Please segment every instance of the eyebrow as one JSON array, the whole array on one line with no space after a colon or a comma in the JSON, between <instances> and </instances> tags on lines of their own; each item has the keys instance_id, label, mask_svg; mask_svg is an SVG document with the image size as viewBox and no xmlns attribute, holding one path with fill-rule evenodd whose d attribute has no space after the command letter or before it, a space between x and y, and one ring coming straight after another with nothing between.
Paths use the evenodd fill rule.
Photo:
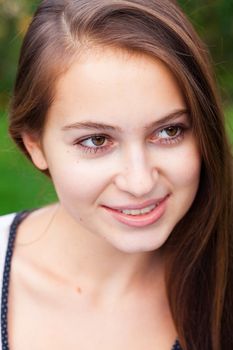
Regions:
<instances>
[{"instance_id":1,"label":"eyebrow","mask_svg":"<svg viewBox=\"0 0 233 350\"><path fill-rule=\"evenodd\" d=\"M97 123L89 121L85 121L87 122L76 122L72 124L62 127L63 132L64 131L72 129L91 129L111 131L122 131L122 129L121 128L117 126L113 126L102 123Z\"/></svg>"},{"instance_id":2,"label":"eyebrow","mask_svg":"<svg viewBox=\"0 0 233 350\"><path fill-rule=\"evenodd\" d=\"M122 132L122 130L120 127L106 124L102 123L98 123L90 121L86 121L82 122L76 122L62 127L62 131L65 131L73 129L85 129L111 131L115 131ZM156 121L146 125L146 126L143 128L147 130L153 128L158 127L179 117L184 115L188 115L189 113L187 109L180 109L168 114Z\"/></svg>"},{"instance_id":3,"label":"eyebrow","mask_svg":"<svg viewBox=\"0 0 233 350\"><path fill-rule=\"evenodd\" d=\"M149 124L145 126L145 129L156 128L161 126L178 118L182 116L188 116L189 114L189 113L188 109L180 109L168 114L156 121Z\"/></svg>"}]
</instances>

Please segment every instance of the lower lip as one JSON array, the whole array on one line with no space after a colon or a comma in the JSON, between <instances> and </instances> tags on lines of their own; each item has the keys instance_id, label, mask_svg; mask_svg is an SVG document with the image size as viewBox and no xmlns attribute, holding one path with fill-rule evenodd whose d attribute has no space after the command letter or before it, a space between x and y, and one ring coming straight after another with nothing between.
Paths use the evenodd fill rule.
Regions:
<instances>
[{"instance_id":1,"label":"lower lip","mask_svg":"<svg viewBox=\"0 0 233 350\"><path fill-rule=\"evenodd\" d=\"M114 218L118 221L129 226L134 227L144 227L153 224L159 220L164 214L166 210L166 205L168 197L167 195L160 203L160 204L151 211L148 213L140 215L128 215L107 207L104 207L107 211L111 213Z\"/></svg>"}]
</instances>

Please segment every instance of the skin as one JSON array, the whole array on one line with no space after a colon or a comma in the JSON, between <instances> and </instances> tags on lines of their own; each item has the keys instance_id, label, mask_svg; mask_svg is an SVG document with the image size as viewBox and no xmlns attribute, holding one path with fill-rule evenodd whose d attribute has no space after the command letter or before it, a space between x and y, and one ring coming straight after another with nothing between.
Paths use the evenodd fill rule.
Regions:
<instances>
[{"instance_id":1,"label":"skin","mask_svg":"<svg viewBox=\"0 0 233 350\"><path fill-rule=\"evenodd\" d=\"M94 338L104 350L116 344L116 349L143 349L170 349L176 334L167 303L164 280L165 243L177 223L190 208L198 189L201 159L183 96L175 78L163 63L145 56L130 55L117 51L106 50L92 53L75 62L57 84L54 102L49 112L42 140L37 140L29 135L24 135L24 142L35 165L42 171L48 167L61 204L39 210L32 214L21 224L17 237L12 276L12 291L17 289L18 301L12 297L12 308L18 309L17 316L27 309L32 313L32 306L28 301L28 293L33 306L36 300L53 310L44 316L40 309L34 311L38 329L43 330L44 322L55 324L56 334L63 334L65 328L70 335L69 349L77 348L77 344L86 349L92 348ZM165 209L162 217L153 224L138 228L128 226L116 220L103 206L113 207L119 205L140 204L148 200L166 197ZM12 316L11 327L14 331L11 344L21 344L25 350L32 345L23 340L31 321L30 316L24 329L20 317ZM103 144L105 148L95 154L93 140L87 138L95 133L107 136ZM103 123L116 128L112 130L77 128L77 124L88 122L99 124ZM62 350L62 342L67 343L67 337L59 337L59 341L46 344ZM69 332L65 322L57 322L57 304L64 320L69 320ZM76 328L70 328L70 324L74 324L82 329L83 338L74 336ZM45 297L41 298L33 291L32 278ZM21 278L14 282L14 272L21 263ZM184 111L171 120L168 120L176 111ZM93 337L90 344L87 339L90 332ZM32 242L35 238L35 243L23 246L22 243ZM138 320L138 314L148 315ZM89 153L83 146L92 147ZM121 325L112 329L109 324ZM168 135L168 127L172 127L169 132L176 137ZM30 293L24 287L28 282ZM100 340L99 335L104 332L105 336ZM79 311L75 314L71 311L75 308ZM140 335L132 338L132 333ZM32 225L35 229L32 235Z\"/></svg>"}]
</instances>

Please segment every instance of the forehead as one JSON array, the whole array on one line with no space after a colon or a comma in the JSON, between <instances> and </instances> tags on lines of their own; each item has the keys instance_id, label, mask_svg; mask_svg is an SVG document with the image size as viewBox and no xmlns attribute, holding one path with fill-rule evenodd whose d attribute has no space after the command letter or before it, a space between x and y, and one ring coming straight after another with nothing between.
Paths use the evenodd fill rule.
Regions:
<instances>
[{"instance_id":1,"label":"forehead","mask_svg":"<svg viewBox=\"0 0 233 350\"><path fill-rule=\"evenodd\" d=\"M48 118L52 121L56 118L56 123L60 125L68 122L73 123L87 119L95 122L99 122L111 124L111 122L123 124L129 128L136 123L139 126L145 122L150 122L150 119L162 116L181 108L185 106L182 92L174 76L167 66L159 60L142 54L130 54L126 52L118 50L102 50L95 52L91 52L74 62L68 70L57 82L54 101L49 113Z\"/></svg>"}]
</instances>

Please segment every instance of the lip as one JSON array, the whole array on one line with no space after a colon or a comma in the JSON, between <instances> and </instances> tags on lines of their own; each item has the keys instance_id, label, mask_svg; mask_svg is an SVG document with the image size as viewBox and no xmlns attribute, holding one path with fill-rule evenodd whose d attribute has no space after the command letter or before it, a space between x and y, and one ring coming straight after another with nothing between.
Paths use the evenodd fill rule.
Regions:
<instances>
[{"instance_id":1,"label":"lip","mask_svg":"<svg viewBox=\"0 0 233 350\"><path fill-rule=\"evenodd\" d=\"M165 213L167 205L167 200L170 196L168 195L164 197L155 201L156 200L144 202L143 205L128 206L111 208L103 206L104 209L110 213L113 217L115 219L119 222L131 227L144 227L156 223ZM122 213L117 210L134 209L141 209L147 206L154 204L159 201L160 202L158 206L157 206L150 212L145 214L139 215L131 215Z\"/></svg>"},{"instance_id":2,"label":"lip","mask_svg":"<svg viewBox=\"0 0 233 350\"><path fill-rule=\"evenodd\" d=\"M145 208L151 205L153 205L164 200L164 199L169 196L168 195L155 199L148 200L142 203L138 204L130 204L122 206L113 206L109 207L105 206L104 207L114 210L125 210L130 209L128 210L139 209L137 210Z\"/></svg>"}]
</instances>

